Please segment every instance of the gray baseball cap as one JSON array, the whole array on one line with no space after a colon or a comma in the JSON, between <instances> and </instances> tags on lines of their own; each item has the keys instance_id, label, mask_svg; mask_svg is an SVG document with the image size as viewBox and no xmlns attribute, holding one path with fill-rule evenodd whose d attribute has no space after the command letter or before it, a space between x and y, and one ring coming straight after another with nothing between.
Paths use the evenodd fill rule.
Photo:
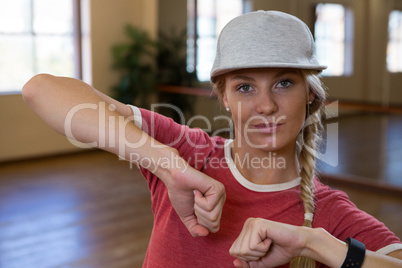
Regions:
<instances>
[{"instance_id":1,"label":"gray baseball cap","mask_svg":"<svg viewBox=\"0 0 402 268\"><path fill-rule=\"evenodd\" d=\"M279 11L257 11L245 14L235 18L228 23L223 29L218 39L216 55L214 63L211 72L211 82L217 76L237 69L270 67L275 68L286 68L309 69L320 71L328 67L319 64L315 56L315 46L313 37L307 25L302 21L296 17Z\"/></svg>"}]
</instances>

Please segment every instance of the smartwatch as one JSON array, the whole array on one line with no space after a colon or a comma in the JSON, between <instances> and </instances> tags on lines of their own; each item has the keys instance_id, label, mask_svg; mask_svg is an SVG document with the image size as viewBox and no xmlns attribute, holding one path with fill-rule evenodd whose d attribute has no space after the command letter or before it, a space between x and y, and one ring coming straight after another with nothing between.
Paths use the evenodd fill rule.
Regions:
<instances>
[{"instance_id":1,"label":"smartwatch","mask_svg":"<svg viewBox=\"0 0 402 268\"><path fill-rule=\"evenodd\" d=\"M365 245L361 242L354 239L350 237L349 237L344 241L348 244L348 248L347 255L341 267L342 268L349 268L351 267L355 268L359 268L361 267L365 257L365 253L366 249Z\"/></svg>"}]
</instances>

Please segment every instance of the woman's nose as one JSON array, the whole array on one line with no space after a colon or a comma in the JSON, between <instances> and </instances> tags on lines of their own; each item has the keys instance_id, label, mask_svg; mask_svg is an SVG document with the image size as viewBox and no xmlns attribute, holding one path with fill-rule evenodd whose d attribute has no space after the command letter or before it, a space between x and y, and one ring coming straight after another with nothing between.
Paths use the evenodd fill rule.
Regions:
<instances>
[{"instance_id":1,"label":"woman's nose","mask_svg":"<svg viewBox=\"0 0 402 268\"><path fill-rule=\"evenodd\" d=\"M277 111L278 108L273 95L269 90L262 92L257 98L256 109L259 114L266 114L268 115L273 113Z\"/></svg>"}]
</instances>

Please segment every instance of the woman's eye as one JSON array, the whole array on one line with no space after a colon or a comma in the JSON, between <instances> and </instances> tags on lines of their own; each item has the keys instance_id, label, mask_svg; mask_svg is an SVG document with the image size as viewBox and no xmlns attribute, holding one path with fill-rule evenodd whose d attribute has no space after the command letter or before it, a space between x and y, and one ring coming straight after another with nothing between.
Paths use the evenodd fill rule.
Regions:
<instances>
[{"instance_id":1,"label":"woman's eye","mask_svg":"<svg viewBox=\"0 0 402 268\"><path fill-rule=\"evenodd\" d=\"M278 85L280 88L286 88L291 86L292 82L288 80L283 80L279 82Z\"/></svg>"},{"instance_id":2,"label":"woman's eye","mask_svg":"<svg viewBox=\"0 0 402 268\"><path fill-rule=\"evenodd\" d=\"M242 92L247 92L251 90L252 88L250 85L246 84L242 85L238 86L238 87L237 89Z\"/></svg>"}]
</instances>

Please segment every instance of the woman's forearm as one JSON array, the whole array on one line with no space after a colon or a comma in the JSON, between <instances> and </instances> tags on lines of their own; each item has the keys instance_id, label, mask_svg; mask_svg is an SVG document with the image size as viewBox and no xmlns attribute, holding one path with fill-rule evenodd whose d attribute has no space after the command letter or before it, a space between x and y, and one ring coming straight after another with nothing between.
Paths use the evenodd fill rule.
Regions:
<instances>
[{"instance_id":1,"label":"woman's forearm","mask_svg":"<svg viewBox=\"0 0 402 268\"><path fill-rule=\"evenodd\" d=\"M308 238L305 251L304 249L301 255L312 258L331 267L341 267L345 259L348 249L348 245L344 242L334 237L322 228L313 229L301 227L305 229ZM368 250L366 250L366 254L361 268L390 267L402 267L402 260L394 258Z\"/></svg>"},{"instance_id":2,"label":"woman's forearm","mask_svg":"<svg viewBox=\"0 0 402 268\"><path fill-rule=\"evenodd\" d=\"M223 185L202 173L190 167L179 155L176 149L162 144L154 139L135 125L131 108L108 97L81 81L70 78L64 78L47 75L38 75L31 79L24 87L22 92L25 101L50 127L69 138L71 142L78 141L90 147L96 147L113 153L133 163L140 165L155 174L167 187L172 204L181 219L193 236L206 235L210 232L215 232L219 230L219 223L222 209L225 198L225 193ZM196 216L200 216L200 222Z\"/></svg>"},{"instance_id":3,"label":"woman's forearm","mask_svg":"<svg viewBox=\"0 0 402 268\"><path fill-rule=\"evenodd\" d=\"M143 164L148 169L158 175L161 179L168 178L166 161L173 160L178 157L177 151L158 142L134 125L131 108L108 97L81 81L75 79L42 74L34 77L25 85L22 91L23 97L32 110L40 116L50 127L74 141L79 141L78 146L96 147L113 153L129 161ZM182 169L186 166L182 163L176 167Z\"/></svg>"},{"instance_id":4,"label":"woman's forearm","mask_svg":"<svg viewBox=\"0 0 402 268\"><path fill-rule=\"evenodd\" d=\"M322 228L312 228L296 226L267 220L259 218L249 218L245 223L241 232L236 240L233 244L230 250L230 254L238 259L234 263L236 267L249 267L251 262L256 267L269 267L282 265L289 262L294 258L300 256L311 258L330 267L341 267L345 260L348 250L348 245L344 242L334 237ZM402 262L399 258L399 255L395 258L366 250L366 254L363 263L362 267L366 268L387 267L402 267Z\"/></svg>"}]
</instances>

